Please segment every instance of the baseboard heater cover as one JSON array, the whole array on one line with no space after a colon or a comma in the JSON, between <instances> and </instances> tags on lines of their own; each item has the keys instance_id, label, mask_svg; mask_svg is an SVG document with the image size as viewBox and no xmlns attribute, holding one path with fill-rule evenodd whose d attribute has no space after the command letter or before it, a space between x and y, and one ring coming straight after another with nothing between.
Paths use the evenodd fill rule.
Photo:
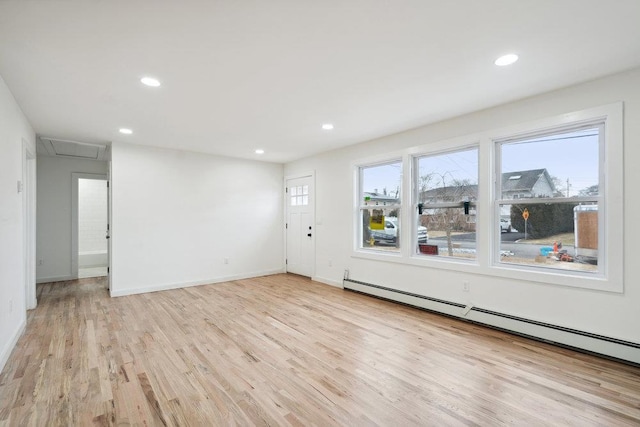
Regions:
<instances>
[{"instance_id":1,"label":"baseboard heater cover","mask_svg":"<svg viewBox=\"0 0 640 427\"><path fill-rule=\"evenodd\" d=\"M635 365L640 365L640 344L601 335L519 317L477 307L426 296L347 278L342 281L344 289L358 292L401 303L465 320L525 336L546 342L608 357L631 363Z\"/></svg>"}]
</instances>

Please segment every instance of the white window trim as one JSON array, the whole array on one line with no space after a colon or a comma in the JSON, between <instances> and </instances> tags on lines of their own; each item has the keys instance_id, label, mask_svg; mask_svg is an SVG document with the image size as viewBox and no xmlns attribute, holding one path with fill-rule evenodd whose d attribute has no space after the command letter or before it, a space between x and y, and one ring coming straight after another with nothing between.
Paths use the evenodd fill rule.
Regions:
<instances>
[{"instance_id":1,"label":"white window trim","mask_svg":"<svg viewBox=\"0 0 640 427\"><path fill-rule=\"evenodd\" d=\"M363 254L384 260L388 258L403 258L403 249L406 245L402 244L404 238L405 208L404 201L406 193L405 183L406 169L406 163L403 155L396 152L396 154L380 155L359 161L359 162L352 164L354 171L354 198L353 227L351 235L353 236L353 254ZM401 203L397 204L380 206L381 208L388 209L398 209L401 215L399 219L401 236L398 236L400 243L398 250L386 251L382 249L368 248L361 246L362 240L361 213L364 206L361 197L363 192L362 183L363 180L362 169L371 167L382 166L396 163L400 163L402 169Z\"/></svg>"},{"instance_id":2,"label":"white window trim","mask_svg":"<svg viewBox=\"0 0 640 427\"><path fill-rule=\"evenodd\" d=\"M623 281L623 211L623 105L621 102L549 118L529 123L517 125L495 131L489 137L494 159L498 158L498 142L528 138L543 133L560 132L568 128L604 122L603 134L599 136L604 139L604 144L600 143L600 183L604 183L604 192L598 198L598 205L603 207L603 214L599 220L599 240L605 244L599 249L599 259L604 259L604 268L597 273L549 269L512 264L501 263L499 257L500 233L499 229L494 230L492 238L491 267L497 276L541 282L550 284L622 293L624 289ZM494 185L491 186L494 215L499 215L496 180L499 175L496 168L494 174ZM574 198L564 200L569 202Z\"/></svg>"},{"instance_id":3,"label":"white window trim","mask_svg":"<svg viewBox=\"0 0 640 427\"><path fill-rule=\"evenodd\" d=\"M418 220L418 212L419 190L418 186L419 176L418 162L421 157L429 157L475 149L478 153L478 190L480 190L480 151L481 151L479 142L470 143L468 138L460 139L450 140L447 147L442 147L437 150L432 150L425 152L414 152L409 159L412 167L411 174L411 224L417 224ZM414 249L417 247L417 232L411 229L412 245L410 256L416 260L436 258L439 261L451 262L456 264L471 265L478 264L478 244L476 240L476 255L473 259L439 256L430 256L417 253ZM476 225L479 210L478 208L481 204L479 195L476 201L473 202L476 213ZM476 226L476 239L478 234L477 226Z\"/></svg>"},{"instance_id":4,"label":"white window trim","mask_svg":"<svg viewBox=\"0 0 640 427\"><path fill-rule=\"evenodd\" d=\"M486 276L513 279L516 286L519 282L533 282L551 286L561 286L619 293L624 292L624 229L623 176L624 172L623 103L620 102L555 116L544 119L409 148L365 159L352 163L354 174L353 248L352 257L356 258L472 273ZM586 273L504 264L496 261L500 239L499 212L495 212L496 142L511 139L519 139L545 132L564 129L569 126L591 123L599 120L604 122L604 144L601 148L601 183L604 183L604 195L601 200L605 213L603 232L603 251L607 260L601 274ZM414 178L414 157L459 150L475 146L479 146L479 174L476 225L476 241L477 255L475 260L462 260L445 257L425 257L413 253L415 227L401 227L401 241L412 243L408 245L401 245L399 252L388 253L360 248L358 241L360 180L359 168L394 162L402 158L403 176L403 193L401 209L401 222L410 224L416 213L412 210L417 206Z\"/></svg>"}]
</instances>

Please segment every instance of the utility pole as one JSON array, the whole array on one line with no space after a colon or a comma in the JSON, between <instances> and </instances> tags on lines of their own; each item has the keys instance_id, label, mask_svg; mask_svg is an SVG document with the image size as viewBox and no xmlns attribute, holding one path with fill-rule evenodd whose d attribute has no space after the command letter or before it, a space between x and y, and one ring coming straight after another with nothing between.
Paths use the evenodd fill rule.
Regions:
<instances>
[{"instance_id":1,"label":"utility pole","mask_svg":"<svg viewBox=\"0 0 640 427\"><path fill-rule=\"evenodd\" d=\"M571 184L570 183L569 178L567 178L566 183L567 186L565 187L567 188L566 191L566 197L570 197L570 188Z\"/></svg>"}]
</instances>

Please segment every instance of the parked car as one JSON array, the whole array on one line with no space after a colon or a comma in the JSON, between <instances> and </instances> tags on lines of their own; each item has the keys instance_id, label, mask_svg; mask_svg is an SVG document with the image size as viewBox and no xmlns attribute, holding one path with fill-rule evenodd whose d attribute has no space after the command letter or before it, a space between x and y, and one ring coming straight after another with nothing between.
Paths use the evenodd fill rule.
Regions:
<instances>
[{"instance_id":1,"label":"parked car","mask_svg":"<svg viewBox=\"0 0 640 427\"><path fill-rule=\"evenodd\" d=\"M500 226L501 232L504 232L509 233L513 230L511 224L510 219L501 218L500 221Z\"/></svg>"},{"instance_id":2,"label":"parked car","mask_svg":"<svg viewBox=\"0 0 640 427\"><path fill-rule=\"evenodd\" d=\"M384 230L370 230L370 235L374 240L374 244L387 244L391 245L397 243L398 227L398 219L395 217L387 217L385 220L385 226ZM417 234L418 238L418 243L427 243L428 237L427 228L419 225Z\"/></svg>"}]
</instances>

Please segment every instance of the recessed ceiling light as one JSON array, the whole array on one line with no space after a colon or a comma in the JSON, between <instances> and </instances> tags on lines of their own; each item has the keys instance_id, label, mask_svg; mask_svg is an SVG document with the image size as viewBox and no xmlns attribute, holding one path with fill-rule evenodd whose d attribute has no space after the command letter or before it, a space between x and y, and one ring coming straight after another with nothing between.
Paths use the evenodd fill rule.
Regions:
<instances>
[{"instance_id":1,"label":"recessed ceiling light","mask_svg":"<svg viewBox=\"0 0 640 427\"><path fill-rule=\"evenodd\" d=\"M514 63L518 60L518 55L514 54L508 54L502 56L495 60L495 65L500 66L505 66L510 65Z\"/></svg>"},{"instance_id":2,"label":"recessed ceiling light","mask_svg":"<svg viewBox=\"0 0 640 427\"><path fill-rule=\"evenodd\" d=\"M265 151L262 149L256 149L255 152L257 154L264 154Z\"/></svg>"},{"instance_id":3,"label":"recessed ceiling light","mask_svg":"<svg viewBox=\"0 0 640 427\"><path fill-rule=\"evenodd\" d=\"M322 129L327 130L332 130L334 127L334 125L330 123L326 123L322 125Z\"/></svg>"},{"instance_id":4,"label":"recessed ceiling light","mask_svg":"<svg viewBox=\"0 0 640 427\"><path fill-rule=\"evenodd\" d=\"M134 132L130 129L126 128L120 128L119 131L120 133L128 135L132 134Z\"/></svg>"},{"instance_id":5,"label":"recessed ceiling light","mask_svg":"<svg viewBox=\"0 0 640 427\"><path fill-rule=\"evenodd\" d=\"M152 77L143 77L142 79L141 77L141 82L145 85L152 87L158 87L161 85L160 81Z\"/></svg>"}]
</instances>

